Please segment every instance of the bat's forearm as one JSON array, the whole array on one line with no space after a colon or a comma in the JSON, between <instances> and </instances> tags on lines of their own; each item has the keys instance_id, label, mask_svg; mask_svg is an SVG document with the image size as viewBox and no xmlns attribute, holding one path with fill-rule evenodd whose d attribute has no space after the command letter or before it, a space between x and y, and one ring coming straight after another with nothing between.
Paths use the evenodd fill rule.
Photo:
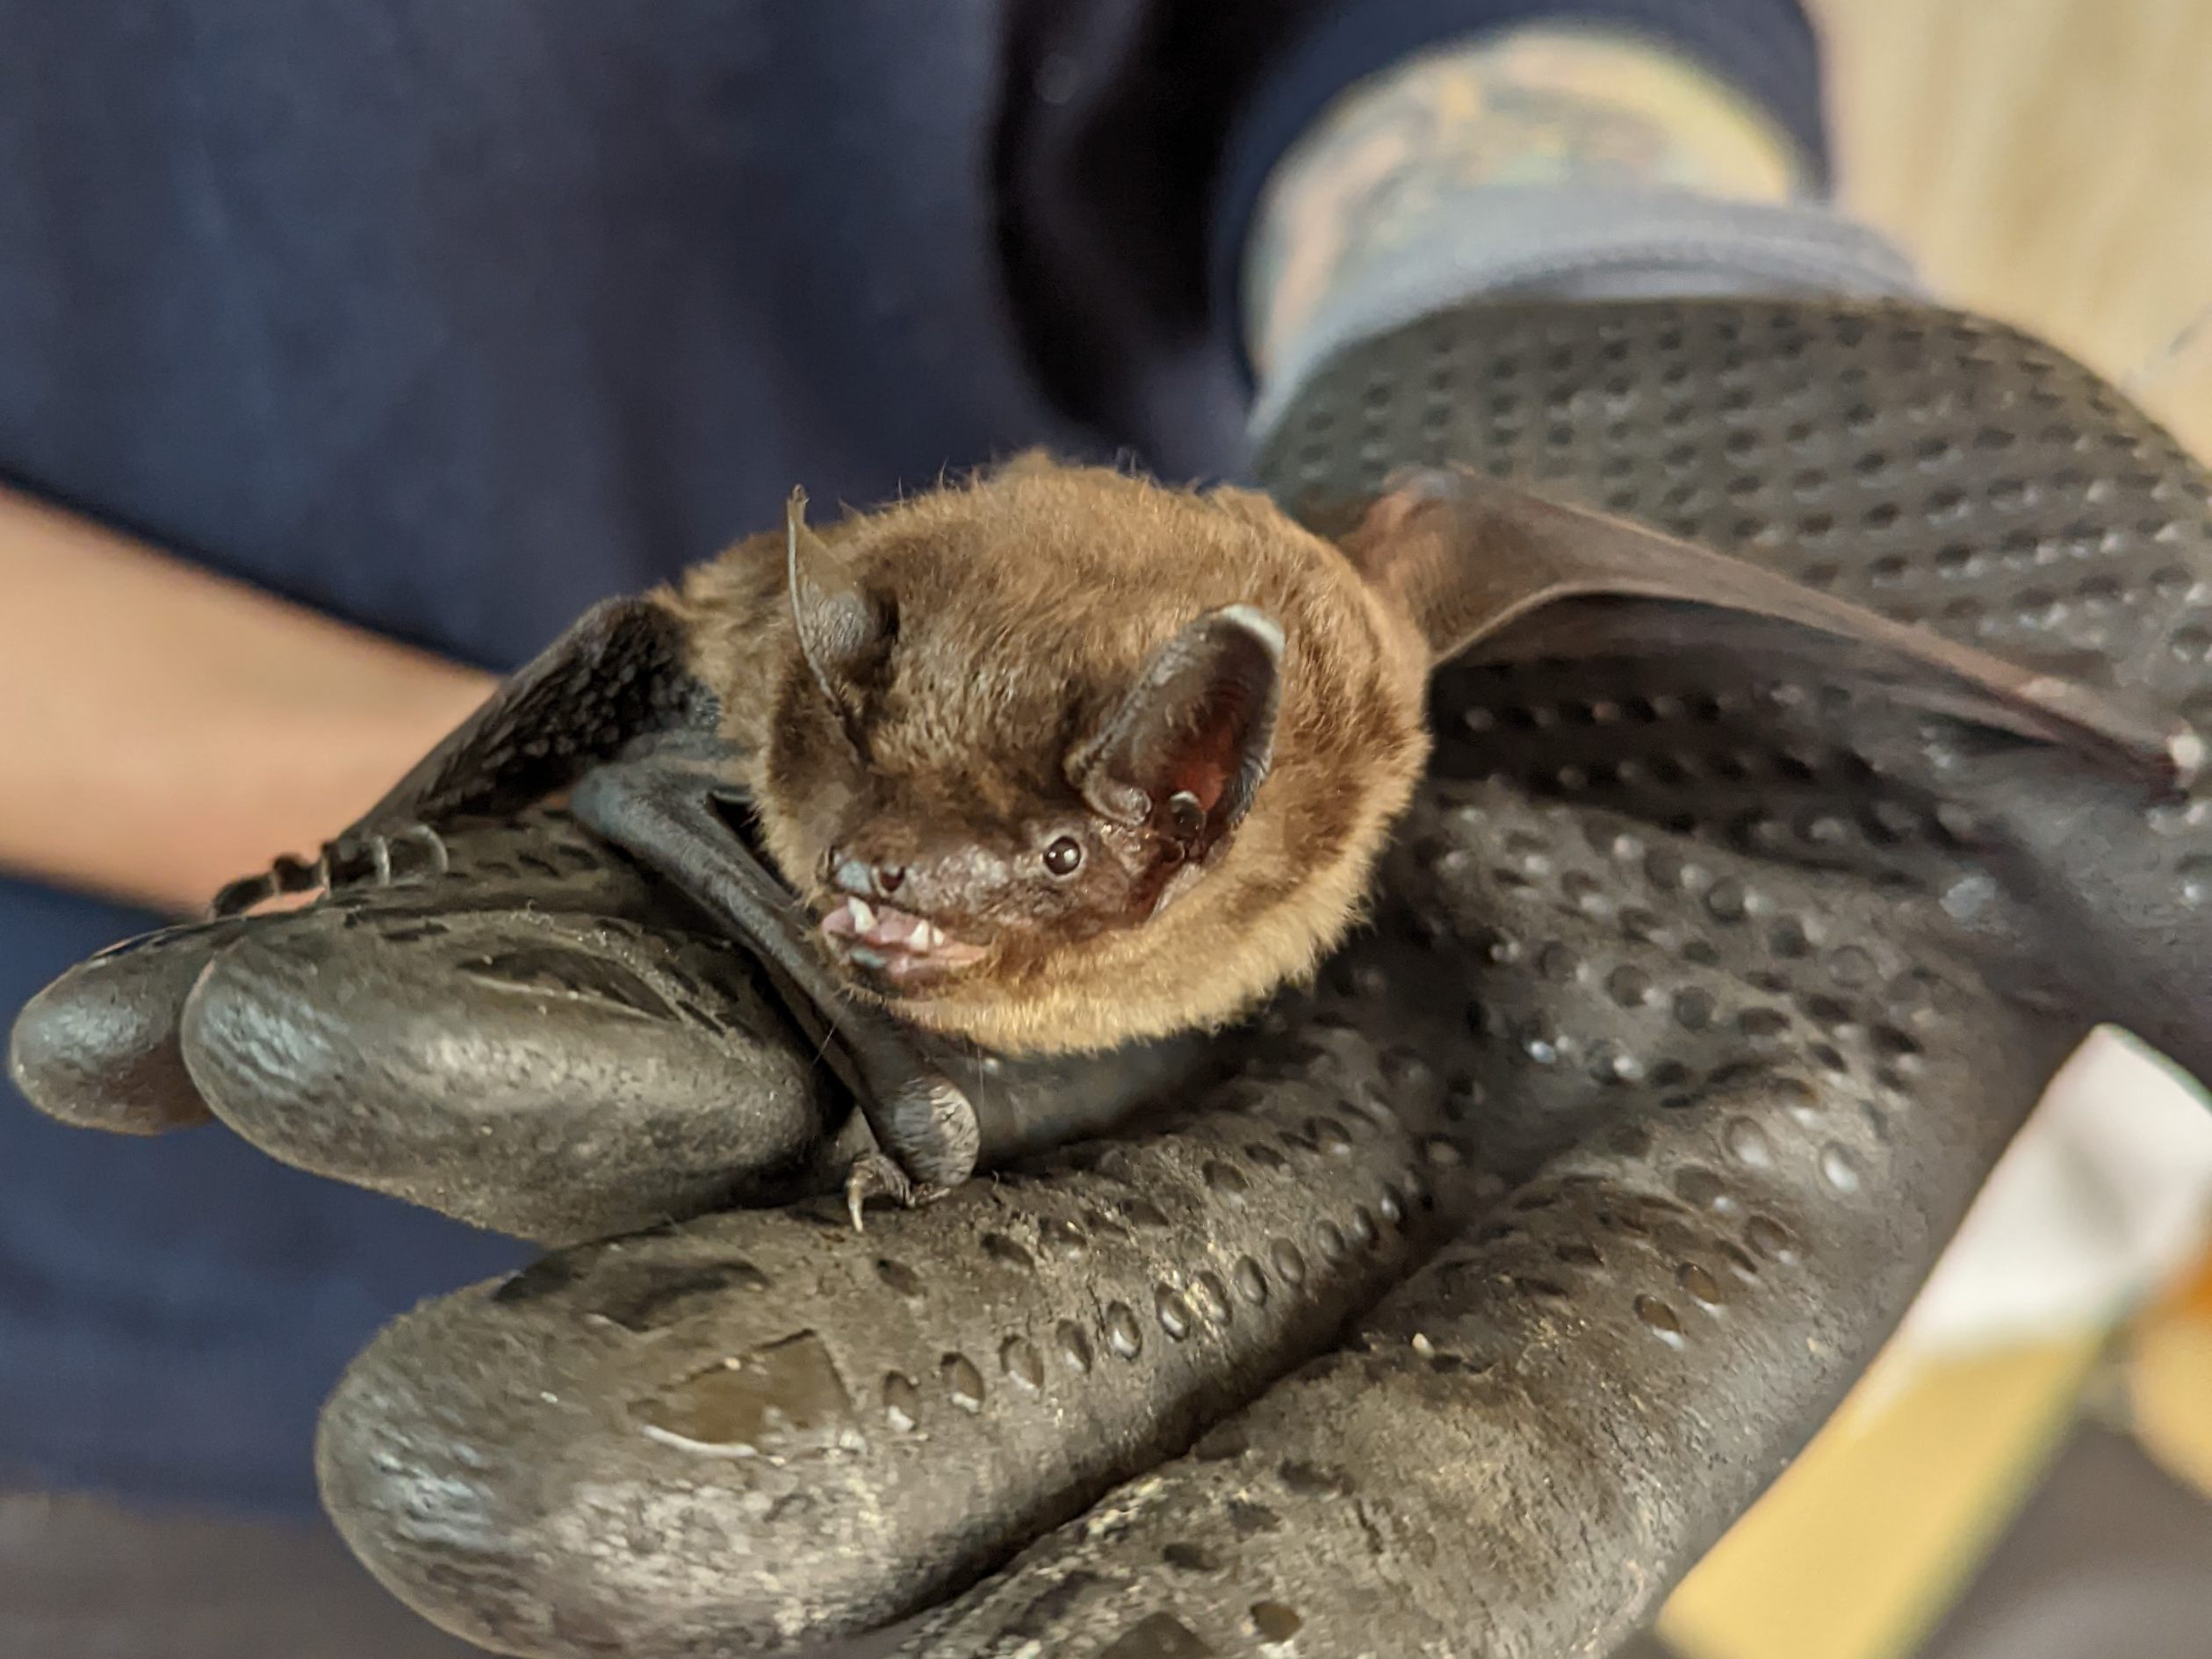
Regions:
<instances>
[{"instance_id":1,"label":"bat's forearm","mask_svg":"<svg viewBox=\"0 0 2212 1659\"><path fill-rule=\"evenodd\" d=\"M193 569L105 529L3 491L0 497L0 749L8 775L0 792L0 867L184 912L197 909L222 882L289 848L315 845L357 814L486 695L490 676L370 635Z\"/></svg>"}]
</instances>

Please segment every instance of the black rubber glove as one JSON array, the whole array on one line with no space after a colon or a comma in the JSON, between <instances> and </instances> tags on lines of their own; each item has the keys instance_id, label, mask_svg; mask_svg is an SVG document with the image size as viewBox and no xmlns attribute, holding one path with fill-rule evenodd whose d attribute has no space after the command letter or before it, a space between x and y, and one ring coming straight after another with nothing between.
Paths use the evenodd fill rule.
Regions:
<instances>
[{"instance_id":1,"label":"black rubber glove","mask_svg":"<svg viewBox=\"0 0 2212 1659\"><path fill-rule=\"evenodd\" d=\"M549 1242L644 1227L418 1309L360 1358L327 1410L320 1464L333 1517L387 1584L449 1628L515 1654L696 1655L795 1646L929 1609L904 1650L933 1655L1486 1654L1603 1651L1631 1630L1815 1429L1887 1333L2052 1069L2096 1021L2122 1020L2194 1065L2211 843L2198 800L2151 806L2057 760L1992 752L1783 664L1709 653L1450 672L1438 682L1439 764L1390 858L1374 921L1316 987L1216 1049L1018 1078L991 1139L1002 1158L1158 1093L1165 1104L1116 1139L1043 1155L855 1236L834 1199L700 1215L820 1186L842 1111L748 971L635 874L548 815L454 836L449 872L345 891L311 911L176 933L76 970L25 1013L13 1057L24 1088L63 1116L143 1129L213 1110L277 1156ZM2088 373L2009 331L1914 307L1718 303L1469 307L1350 348L1313 379L1270 441L1267 479L1293 507L1373 486L1396 464L1463 460L1749 555L1889 611L2205 713L2206 480L2170 441Z\"/></svg>"}]
</instances>

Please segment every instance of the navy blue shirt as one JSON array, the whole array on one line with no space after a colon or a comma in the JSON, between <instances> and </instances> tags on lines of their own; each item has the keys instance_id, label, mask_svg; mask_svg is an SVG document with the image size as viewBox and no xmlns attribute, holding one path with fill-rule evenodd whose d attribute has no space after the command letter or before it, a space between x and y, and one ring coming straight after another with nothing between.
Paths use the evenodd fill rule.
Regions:
<instances>
[{"instance_id":1,"label":"navy blue shirt","mask_svg":"<svg viewBox=\"0 0 2212 1659\"><path fill-rule=\"evenodd\" d=\"M1330 95L1411 51L1499 23L1560 14L1626 19L1673 35L1757 91L1819 151L1816 54L1793 0L0 0L0 477L274 592L479 665L518 663L597 598L660 580L775 517L789 487L857 505L1029 444L1097 456L1125 449L1170 477L1237 471L1243 384L1221 273L1266 165ZM0 1100L0 1475L241 1504L307 1502L313 1412L338 1369L380 1320L414 1299L519 1260L518 1247L275 1166L213 1129L139 1145L63 1129ZM0 884L0 1021L54 972L148 918L25 886Z\"/></svg>"}]
</instances>

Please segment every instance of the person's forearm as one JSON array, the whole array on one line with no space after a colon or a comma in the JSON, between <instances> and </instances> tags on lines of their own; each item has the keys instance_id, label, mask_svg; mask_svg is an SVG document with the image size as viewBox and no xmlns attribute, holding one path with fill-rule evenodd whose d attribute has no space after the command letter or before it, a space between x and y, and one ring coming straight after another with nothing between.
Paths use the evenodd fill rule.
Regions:
<instances>
[{"instance_id":1,"label":"person's forearm","mask_svg":"<svg viewBox=\"0 0 2212 1659\"><path fill-rule=\"evenodd\" d=\"M1809 189L1807 163L1779 122L1753 98L1664 45L1641 36L1557 24L1536 24L1431 51L1348 90L1277 165L1255 223L1245 268L1247 344L1262 374L1279 373L1292 347L1341 294L1405 266L1452 256L1441 245L1466 227L1484 198L1502 190L1672 191L1737 203L1785 203Z\"/></svg>"},{"instance_id":2,"label":"person's forearm","mask_svg":"<svg viewBox=\"0 0 2212 1659\"><path fill-rule=\"evenodd\" d=\"M493 677L343 625L183 565L100 527L3 490L0 494L0 868L190 913L227 879L264 865L276 852L316 846L354 818L485 696Z\"/></svg>"}]
</instances>

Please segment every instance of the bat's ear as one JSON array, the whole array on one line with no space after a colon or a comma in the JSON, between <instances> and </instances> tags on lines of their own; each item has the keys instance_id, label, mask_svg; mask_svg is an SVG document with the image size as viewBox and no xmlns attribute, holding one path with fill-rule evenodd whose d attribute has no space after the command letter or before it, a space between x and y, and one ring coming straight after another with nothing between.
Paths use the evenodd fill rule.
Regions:
<instances>
[{"instance_id":1,"label":"bat's ear","mask_svg":"<svg viewBox=\"0 0 2212 1659\"><path fill-rule=\"evenodd\" d=\"M1186 858L1202 859L1238 824L1268 770L1280 690L1281 630L1271 617L1249 605L1233 605L1202 615L1154 653L1138 680L1098 733L1070 754L1067 773L1088 804L1103 817L1124 824L1159 823L1179 843Z\"/></svg>"},{"instance_id":2,"label":"bat's ear","mask_svg":"<svg viewBox=\"0 0 2212 1659\"><path fill-rule=\"evenodd\" d=\"M860 670L886 644L892 621L885 606L865 591L825 541L805 524L807 498L803 489L794 489L787 508L788 570L790 601L801 651L815 681L833 706L843 711L849 705L849 689Z\"/></svg>"}]
</instances>

